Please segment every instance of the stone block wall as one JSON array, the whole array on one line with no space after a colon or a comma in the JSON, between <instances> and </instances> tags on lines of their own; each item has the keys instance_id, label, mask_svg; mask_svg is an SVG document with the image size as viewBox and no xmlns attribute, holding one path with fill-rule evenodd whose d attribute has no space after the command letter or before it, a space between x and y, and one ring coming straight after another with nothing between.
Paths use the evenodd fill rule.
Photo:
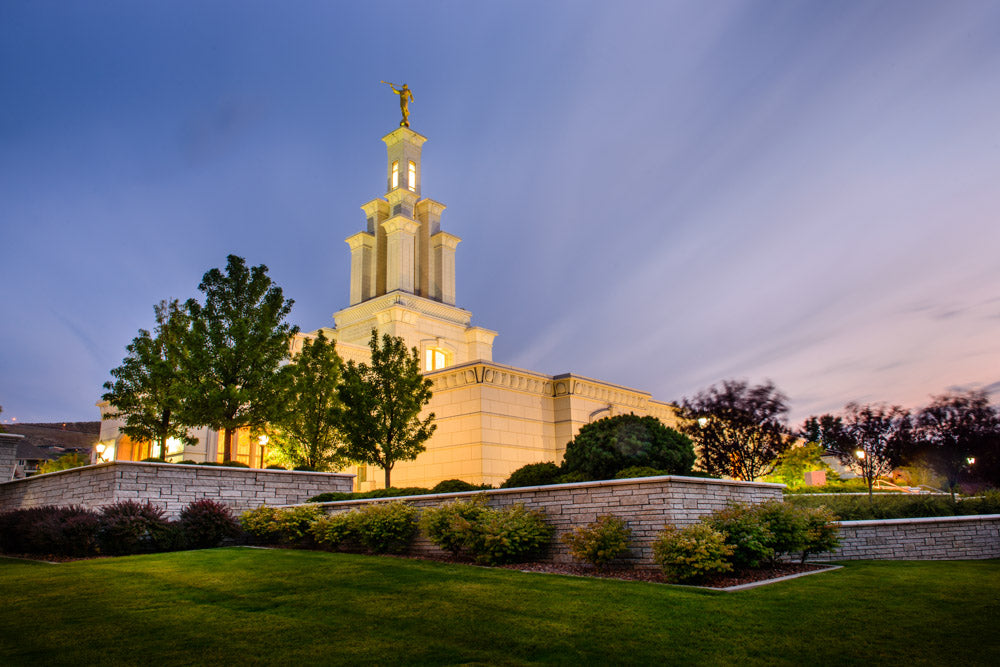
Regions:
<instances>
[{"instance_id":1,"label":"stone block wall","mask_svg":"<svg viewBox=\"0 0 1000 667\"><path fill-rule=\"evenodd\" d=\"M849 560L872 559L911 560L964 560L1000 558L1000 515L978 515L945 517L847 521L840 522L841 545L836 551L816 556L816 560Z\"/></svg>"},{"instance_id":2,"label":"stone block wall","mask_svg":"<svg viewBox=\"0 0 1000 667\"><path fill-rule=\"evenodd\" d=\"M573 562L567 548L560 540L562 534L594 521L599 515L612 514L626 519L632 531L632 553L628 561L640 566L652 566L652 542L666 524L682 527L696 522L701 517L734 502L754 503L781 499L783 485L672 476L617 480L407 497L335 502L321 504L328 514L356 509L367 504L400 500L419 508L434 506L455 500L483 496L491 507L502 507L520 503L531 509L541 510L557 531L545 561L560 563ZM440 555L445 554L421 534L411 549L414 554Z\"/></svg>"},{"instance_id":3,"label":"stone block wall","mask_svg":"<svg viewBox=\"0 0 1000 667\"><path fill-rule=\"evenodd\" d=\"M16 464L16 457L17 443L20 437L12 437L7 434L0 434L0 482L4 482L12 479Z\"/></svg>"},{"instance_id":4,"label":"stone block wall","mask_svg":"<svg viewBox=\"0 0 1000 667\"><path fill-rule=\"evenodd\" d=\"M318 493L352 491L353 475L337 473L322 473L119 461L46 474L0 484L0 511L48 505L66 506L71 505L93 508L128 499L150 502L165 509L169 516L176 518L183 507L195 500L206 498L225 503L238 513L262 505L283 505L301 503Z\"/></svg>"}]
</instances>

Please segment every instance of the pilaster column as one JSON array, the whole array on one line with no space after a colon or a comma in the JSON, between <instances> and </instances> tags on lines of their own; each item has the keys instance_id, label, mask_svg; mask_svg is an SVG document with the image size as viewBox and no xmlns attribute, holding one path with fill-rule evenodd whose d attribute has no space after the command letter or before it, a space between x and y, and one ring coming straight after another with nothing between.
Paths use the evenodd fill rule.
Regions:
<instances>
[{"instance_id":1,"label":"pilaster column","mask_svg":"<svg viewBox=\"0 0 1000 667\"><path fill-rule=\"evenodd\" d=\"M412 219L402 216L394 216L381 224L386 234L386 292L401 290L410 293L414 293L415 261L415 237L420 225Z\"/></svg>"},{"instance_id":2,"label":"pilaster column","mask_svg":"<svg viewBox=\"0 0 1000 667\"><path fill-rule=\"evenodd\" d=\"M460 238L446 232L439 232L430 237L433 257L433 276L431 288L431 297L447 304L454 305L456 300L455 285L455 250L460 242Z\"/></svg>"},{"instance_id":3,"label":"pilaster column","mask_svg":"<svg viewBox=\"0 0 1000 667\"><path fill-rule=\"evenodd\" d=\"M367 232L359 232L346 239L351 251L350 301L350 305L355 305L374 296L375 280L375 235Z\"/></svg>"}]
</instances>

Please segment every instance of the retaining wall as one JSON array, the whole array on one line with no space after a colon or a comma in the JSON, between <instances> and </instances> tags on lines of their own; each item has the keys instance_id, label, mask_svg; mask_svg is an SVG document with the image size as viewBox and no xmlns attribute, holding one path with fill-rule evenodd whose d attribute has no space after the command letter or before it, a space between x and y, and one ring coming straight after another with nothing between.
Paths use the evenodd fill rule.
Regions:
<instances>
[{"instance_id":1,"label":"retaining wall","mask_svg":"<svg viewBox=\"0 0 1000 667\"><path fill-rule=\"evenodd\" d=\"M1000 515L975 515L926 518L844 521L840 523L841 546L833 552L815 556L819 560L848 560L871 559L906 560L964 560L1000 558Z\"/></svg>"},{"instance_id":2,"label":"retaining wall","mask_svg":"<svg viewBox=\"0 0 1000 667\"><path fill-rule=\"evenodd\" d=\"M76 505L92 509L119 501L130 499L150 502L165 509L169 516L177 517L183 507L195 500L206 498L225 503L237 513L263 505L280 505L302 503L312 496L326 492L351 492L353 484L353 474L271 470L140 462L119 461L40 475L0 484L0 511L48 505Z\"/></svg>"},{"instance_id":3,"label":"retaining wall","mask_svg":"<svg viewBox=\"0 0 1000 667\"><path fill-rule=\"evenodd\" d=\"M12 479L14 474L16 463L16 455L17 443L21 438L7 434L0 434L0 482L4 482Z\"/></svg>"},{"instance_id":4,"label":"retaining wall","mask_svg":"<svg viewBox=\"0 0 1000 667\"><path fill-rule=\"evenodd\" d=\"M672 476L655 477L418 496L323 503L324 511L331 514L354 509L367 504L400 500L419 508L439 505L452 500L483 496L491 507L503 507L522 502L527 508L542 510L556 531L551 547L543 562L569 563L574 561L559 537L575 528L593 522L599 515L612 514L626 519L632 531L632 555L626 560L640 567L652 567L652 542L666 524L682 527L696 522L701 517L734 502L754 503L781 499L784 485ZM446 554L420 534L411 549L412 554L441 555Z\"/></svg>"}]
</instances>

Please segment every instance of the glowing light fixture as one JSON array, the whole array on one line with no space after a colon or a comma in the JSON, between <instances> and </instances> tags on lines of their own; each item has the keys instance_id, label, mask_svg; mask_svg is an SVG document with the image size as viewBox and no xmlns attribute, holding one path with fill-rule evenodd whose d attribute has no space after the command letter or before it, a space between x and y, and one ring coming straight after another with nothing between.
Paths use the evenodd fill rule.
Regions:
<instances>
[{"instance_id":1,"label":"glowing light fixture","mask_svg":"<svg viewBox=\"0 0 1000 667\"><path fill-rule=\"evenodd\" d=\"M856 450L855 454L858 459L860 460L864 460L865 456L865 452L863 450L859 449L860 450Z\"/></svg>"},{"instance_id":2,"label":"glowing light fixture","mask_svg":"<svg viewBox=\"0 0 1000 667\"><path fill-rule=\"evenodd\" d=\"M967 463L967 464L971 465L975 464L976 460L975 457L969 457L966 459Z\"/></svg>"},{"instance_id":3,"label":"glowing light fixture","mask_svg":"<svg viewBox=\"0 0 1000 667\"><path fill-rule=\"evenodd\" d=\"M697 420L699 427L703 428L707 425L708 421L708 417L701 417Z\"/></svg>"},{"instance_id":4,"label":"glowing light fixture","mask_svg":"<svg viewBox=\"0 0 1000 667\"><path fill-rule=\"evenodd\" d=\"M266 435L262 435L258 437L259 444L263 446L268 444L270 438Z\"/></svg>"}]
</instances>

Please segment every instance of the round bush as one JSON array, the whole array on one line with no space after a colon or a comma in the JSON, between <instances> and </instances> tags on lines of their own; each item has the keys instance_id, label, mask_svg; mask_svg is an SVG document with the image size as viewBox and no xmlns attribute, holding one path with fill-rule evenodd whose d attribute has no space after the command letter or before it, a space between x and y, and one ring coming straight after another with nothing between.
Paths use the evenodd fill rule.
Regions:
<instances>
[{"instance_id":1,"label":"round bush","mask_svg":"<svg viewBox=\"0 0 1000 667\"><path fill-rule=\"evenodd\" d=\"M578 527L572 531L563 535L562 540L569 548L570 552L576 560L587 562L600 568L604 567L614 560L626 556L629 551L629 543L631 532L623 518L605 514L585 527Z\"/></svg>"},{"instance_id":2,"label":"round bush","mask_svg":"<svg viewBox=\"0 0 1000 667\"><path fill-rule=\"evenodd\" d=\"M646 466L632 466L622 470L615 474L614 479L624 479L648 477L667 475L666 471L653 468Z\"/></svg>"},{"instance_id":3,"label":"round bush","mask_svg":"<svg viewBox=\"0 0 1000 667\"><path fill-rule=\"evenodd\" d=\"M727 559L733 552L733 547L725 543L725 536L705 523L698 523L679 530L670 526L660 533L653 544L654 560L671 580L682 582L696 582L714 574L726 573L733 568Z\"/></svg>"},{"instance_id":4,"label":"round bush","mask_svg":"<svg viewBox=\"0 0 1000 667\"><path fill-rule=\"evenodd\" d=\"M687 436L667 427L654 417L629 414L606 418L584 425L574 439L567 445L563 466L565 472L581 472L593 479L612 479L618 472L627 468L639 466L665 471L669 474L687 474L694 464L695 454L693 444Z\"/></svg>"},{"instance_id":5,"label":"round bush","mask_svg":"<svg viewBox=\"0 0 1000 667\"><path fill-rule=\"evenodd\" d=\"M132 500L127 500L102 507L100 511L100 526L98 537L101 551L106 554L123 555L164 551L180 547L180 536L176 528L166 519L164 510L148 502L142 503Z\"/></svg>"},{"instance_id":6,"label":"round bush","mask_svg":"<svg viewBox=\"0 0 1000 667\"><path fill-rule=\"evenodd\" d=\"M525 465L514 471L500 488L509 488L548 485L557 483L557 478L562 474L562 470L554 462L545 462Z\"/></svg>"},{"instance_id":7,"label":"round bush","mask_svg":"<svg viewBox=\"0 0 1000 667\"><path fill-rule=\"evenodd\" d=\"M430 490L435 493L446 493L470 491L478 490L478 489L482 488L459 479L450 479L441 481Z\"/></svg>"},{"instance_id":8,"label":"round bush","mask_svg":"<svg viewBox=\"0 0 1000 667\"><path fill-rule=\"evenodd\" d=\"M240 527L229 506L209 499L201 499L188 504L180 513L180 525L188 548L213 548L219 546L227 538L234 538L239 536L241 532Z\"/></svg>"}]
</instances>

